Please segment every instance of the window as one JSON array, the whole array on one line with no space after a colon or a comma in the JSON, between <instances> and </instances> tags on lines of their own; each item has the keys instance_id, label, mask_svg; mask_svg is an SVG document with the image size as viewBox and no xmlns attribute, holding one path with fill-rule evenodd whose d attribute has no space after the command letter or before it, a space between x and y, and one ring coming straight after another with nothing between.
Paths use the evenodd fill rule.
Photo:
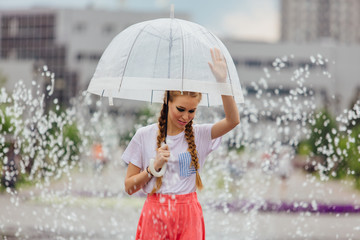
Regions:
<instances>
[{"instance_id":1,"label":"window","mask_svg":"<svg viewBox=\"0 0 360 240\"><path fill-rule=\"evenodd\" d=\"M260 60L255 60L256 59L252 60L245 60L245 66L250 67L261 67L262 64Z\"/></svg>"},{"instance_id":2,"label":"window","mask_svg":"<svg viewBox=\"0 0 360 240\"><path fill-rule=\"evenodd\" d=\"M16 37L18 35L19 29L19 22L17 18L12 18L10 21L8 31L9 36L12 37Z\"/></svg>"}]
</instances>

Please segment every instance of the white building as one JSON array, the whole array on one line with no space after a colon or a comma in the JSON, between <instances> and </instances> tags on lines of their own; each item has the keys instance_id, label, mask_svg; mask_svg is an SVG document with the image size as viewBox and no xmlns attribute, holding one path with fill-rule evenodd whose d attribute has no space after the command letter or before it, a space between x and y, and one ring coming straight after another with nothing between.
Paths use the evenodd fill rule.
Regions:
<instances>
[{"instance_id":1,"label":"white building","mask_svg":"<svg viewBox=\"0 0 360 240\"><path fill-rule=\"evenodd\" d=\"M14 11L0 11L1 26L0 37L0 52L1 56L0 71L9 78L10 82L20 80L22 70L25 76L30 75L28 63L32 61L38 64L41 59L48 65L50 70L56 73L56 96L61 101L74 96L82 90L86 90L101 55L112 39L125 28L132 24L146 20L164 17L168 17L168 13L152 13L96 10L90 9L82 10L60 9L38 9L34 10ZM356 46L334 45L316 43L299 45L287 43L279 43L275 44L246 42L224 39L224 43L234 59L244 89L247 89L250 95L254 92L254 84L262 78L266 79L270 91L281 90L283 95L289 94L291 89L296 88L297 82L290 80L296 69L309 67L310 76L306 81L306 86L313 91L316 96L317 105L330 104L331 109L338 112L345 108L349 108L349 104L360 85L360 69L357 65L360 61L360 47ZM282 61L278 64L282 71L275 71L274 62L278 58ZM323 57L324 65L319 65L318 53ZM263 69L268 69L271 76L269 79ZM175 17L188 19L187 15L182 14ZM26 61L24 68L18 63Z\"/></svg>"},{"instance_id":2,"label":"white building","mask_svg":"<svg viewBox=\"0 0 360 240\"><path fill-rule=\"evenodd\" d=\"M89 9L29 9L25 10L0 10L0 60L9 62L6 64L1 64L0 69L8 78L8 82L19 81L20 67L15 75L8 71L8 64L16 66L21 62L25 60L32 61L36 64L43 62L48 66L49 70L55 73L56 81L56 86L54 97L65 103L72 97L82 90L86 90L88 83L94 72L98 61L105 48L116 35L127 27L138 22L163 17L169 17L169 12L156 12L112 11ZM179 16L186 19L188 15L180 14ZM28 70L22 73L27 76L29 75Z\"/></svg>"},{"instance_id":3,"label":"white building","mask_svg":"<svg viewBox=\"0 0 360 240\"><path fill-rule=\"evenodd\" d=\"M338 113L349 106L360 87L360 69L358 64L360 61L360 46L353 46L317 44L302 44L302 45L287 43L267 44L269 43L253 43L225 40L224 42L231 54L237 67L239 76L244 88L252 89L252 82L257 82L262 78L266 79L270 89L275 89L281 87L286 91L296 88L298 83L290 79L295 76L295 71L308 66L310 75L305 80L304 85L313 90L318 100L318 106L330 104L329 108ZM277 57L279 61L278 66L282 65L280 71L275 71L275 65ZM267 78L264 71L265 67L269 72L271 77ZM280 60L285 58L286 61Z\"/></svg>"},{"instance_id":4,"label":"white building","mask_svg":"<svg viewBox=\"0 0 360 240\"><path fill-rule=\"evenodd\" d=\"M281 40L287 42L294 42L301 43L327 41L332 41L336 43L350 44L360 44L360 0L281 0Z\"/></svg>"}]
</instances>

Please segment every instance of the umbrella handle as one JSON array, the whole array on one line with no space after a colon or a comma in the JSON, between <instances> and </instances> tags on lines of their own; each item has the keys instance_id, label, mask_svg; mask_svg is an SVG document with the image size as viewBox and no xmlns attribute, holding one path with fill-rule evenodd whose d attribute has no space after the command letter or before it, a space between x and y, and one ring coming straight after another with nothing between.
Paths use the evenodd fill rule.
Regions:
<instances>
[{"instance_id":1,"label":"umbrella handle","mask_svg":"<svg viewBox=\"0 0 360 240\"><path fill-rule=\"evenodd\" d=\"M149 169L153 176L157 177L161 177L165 174L167 165L167 163L164 163L164 164L159 172L156 171L154 167L154 163L155 159L153 158L150 159Z\"/></svg>"}]
</instances>

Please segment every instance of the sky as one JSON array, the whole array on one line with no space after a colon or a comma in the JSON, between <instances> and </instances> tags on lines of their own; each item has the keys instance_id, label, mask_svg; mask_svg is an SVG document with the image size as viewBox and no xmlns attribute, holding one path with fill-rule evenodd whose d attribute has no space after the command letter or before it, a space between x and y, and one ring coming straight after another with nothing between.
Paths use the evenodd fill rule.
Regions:
<instances>
[{"instance_id":1,"label":"sky","mask_svg":"<svg viewBox=\"0 0 360 240\"><path fill-rule=\"evenodd\" d=\"M255 41L276 42L279 38L280 31L279 20L279 0L0 0L0 9L6 9L39 7L83 8L90 6L97 8L114 10L119 9L146 11L166 11L170 9L170 5L174 4L176 18L176 12L186 13L190 15L191 20L207 28L220 37L229 37L249 41Z\"/></svg>"}]
</instances>

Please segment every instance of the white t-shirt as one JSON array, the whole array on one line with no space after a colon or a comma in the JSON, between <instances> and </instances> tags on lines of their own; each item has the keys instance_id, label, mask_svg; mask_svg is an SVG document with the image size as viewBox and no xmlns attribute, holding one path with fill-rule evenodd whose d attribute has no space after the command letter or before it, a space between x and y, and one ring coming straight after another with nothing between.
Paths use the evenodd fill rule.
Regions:
<instances>
[{"instance_id":1,"label":"white t-shirt","mask_svg":"<svg viewBox=\"0 0 360 240\"><path fill-rule=\"evenodd\" d=\"M191 161L191 156L188 151L188 144L185 138L185 133L184 131L174 136L167 136L167 142L171 155L171 156L167 164L167 169L162 180L162 185L160 189L157 193L168 194L185 194L193 192L196 190L196 172L193 166L190 167ZM127 163L131 163L143 170L148 166L151 158L155 158L157 146L156 142L158 131L158 124L154 124L138 129L123 154L122 159ZM198 125L193 125L196 148L198 153L198 157L201 170L208 154L217 148L221 142L221 137L211 140L211 129L214 124L200 124ZM144 193L151 193L157 177L153 177L143 188Z\"/></svg>"}]
</instances>

